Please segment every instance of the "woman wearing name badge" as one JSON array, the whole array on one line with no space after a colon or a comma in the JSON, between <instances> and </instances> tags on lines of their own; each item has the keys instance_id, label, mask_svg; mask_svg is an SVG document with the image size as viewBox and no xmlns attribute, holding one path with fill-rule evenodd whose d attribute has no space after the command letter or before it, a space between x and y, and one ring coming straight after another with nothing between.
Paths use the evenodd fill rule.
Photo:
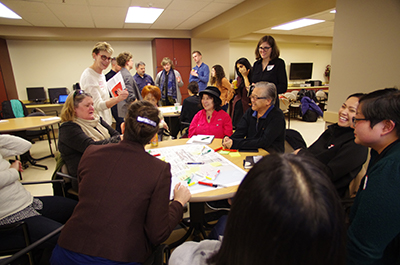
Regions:
<instances>
[{"instance_id":1,"label":"woman wearing name badge","mask_svg":"<svg viewBox=\"0 0 400 265\"><path fill-rule=\"evenodd\" d=\"M274 83L277 89L277 95L275 106L279 106L279 94L285 93L287 90L287 86L288 82L287 77L285 62L280 57L280 52L275 40L272 36L266 35L260 39L255 50L256 61L253 66L252 82L256 83L260 81L265 81L269 82Z\"/></svg>"},{"instance_id":2,"label":"woman wearing name badge","mask_svg":"<svg viewBox=\"0 0 400 265\"><path fill-rule=\"evenodd\" d=\"M215 86L220 90L221 94L220 99L221 97L222 105L221 103L223 111L227 111L229 104L230 101L234 95L234 92L232 86L229 82L227 78L225 77L225 73L223 67L220 65L214 65L211 70L211 80L210 82L212 86Z\"/></svg>"},{"instance_id":3,"label":"woman wearing name badge","mask_svg":"<svg viewBox=\"0 0 400 265\"><path fill-rule=\"evenodd\" d=\"M311 156L318 160L327 167L327 174L332 181L340 197L348 196L349 184L357 175L361 169L367 158L368 148L364 146L355 143L354 128L352 128L352 119L355 117L359 103L359 99L365 94L357 93L349 96L339 109L338 116L338 123L328 126L328 128L312 145L307 148L302 148L295 150L295 154ZM292 132L288 131L286 136L290 136Z\"/></svg>"},{"instance_id":4,"label":"woman wearing name badge","mask_svg":"<svg viewBox=\"0 0 400 265\"><path fill-rule=\"evenodd\" d=\"M98 114L102 117L104 121L111 125L112 123L111 107L124 100L128 97L129 93L125 90L120 90L118 96L114 98L110 98L110 95L107 86L105 76L102 72L108 67L110 63L113 50L110 44L106 42L98 42L94 47L92 51L92 56L94 61L92 65L84 70L81 76L80 81L80 88L91 94L93 98L94 103L94 107Z\"/></svg>"},{"instance_id":5,"label":"woman wearing name badge","mask_svg":"<svg viewBox=\"0 0 400 265\"><path fill-rule=\"evenodd\" d=\"M74 92L70 93L63 107L61 114L61 119L62 123L59 129L59 140L58 145L61 156L67 166L68 174L74 177L77 177L77 169L82 156L88 146L93 145L102 145L110 143L117 143L121 140L122 136L105 122L94 110L94 105L92 96L82 90L75 90ZM73 188L77 191L78 189L78 185L76 181L72 181Z\"/></svg>"},{"instance_id":6,"label":"woman wearing name badge","mask_svg":"<svg viewBox=\"0 0 400 265\"><path fill-rule=\"evenodd\" d=\"M194 117L190 125L189 130L189 138L195 135L213 135L217 138L221 138L232 135L232 122L230 116L226 112L222 110L221 105L222 102L220 96L221 95L220 90L216 87L212 86L208 86L206 89L200 92L200 98L201 104L203 109L198 112Z\"/></svg>"}]
</instances>

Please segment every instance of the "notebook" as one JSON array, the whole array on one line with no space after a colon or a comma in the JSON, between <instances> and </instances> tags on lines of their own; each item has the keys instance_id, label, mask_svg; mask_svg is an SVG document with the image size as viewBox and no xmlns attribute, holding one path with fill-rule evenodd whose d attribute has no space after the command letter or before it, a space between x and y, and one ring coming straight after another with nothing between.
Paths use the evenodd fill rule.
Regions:
<instances>
[{"instance_id":1,"label":"notebook","mask_svg":"<svg viewBox=\"0 0 400 265\"><path fill-rule=\"evenodd\" d=\"M69 95L59 95L58 103L60 104L64 104L68 96Z\"/></svg>"}]
</instances>

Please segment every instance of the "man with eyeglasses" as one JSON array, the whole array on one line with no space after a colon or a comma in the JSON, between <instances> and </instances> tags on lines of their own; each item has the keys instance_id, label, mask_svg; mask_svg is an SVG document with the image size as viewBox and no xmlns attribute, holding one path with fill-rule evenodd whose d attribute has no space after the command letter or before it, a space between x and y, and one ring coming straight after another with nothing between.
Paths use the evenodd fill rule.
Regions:
<instances>
[{"instance_id":1,"label":"man with eyeglasses","mask_svg":"<svg viewBox=\"0 0 400 265\"><path fill-rule=\"evenodd\" d=\"M347 265L360 264L364 265L373 264L399 264L400 256L399 248L400 242L400 137L400 92L393 88L374 91L361 98L359 104L356 115L353 119L354 127L355 143L366 146L371 148L371 157L366 174L362 180L349 217L350 225L347 234Z\"/></svg>"},{"instance_id":2,"label":"man with eyeglasses","mask_svg":"<svg viewBox=\"0 0 400 265\"><path fill-rule=\"evenodd\" d=\"M274 105L277 96L276 87L273 83L263 82L257 82L250 97L252 107L246 111L239 123L234 134L231 137L225 136L222 143L225 148L232 149L250 150L255 149L262 148L269 152L273 152L284 153L285 126L286 128L284 115L280 108Z\"/></svg>"}]
</instances>

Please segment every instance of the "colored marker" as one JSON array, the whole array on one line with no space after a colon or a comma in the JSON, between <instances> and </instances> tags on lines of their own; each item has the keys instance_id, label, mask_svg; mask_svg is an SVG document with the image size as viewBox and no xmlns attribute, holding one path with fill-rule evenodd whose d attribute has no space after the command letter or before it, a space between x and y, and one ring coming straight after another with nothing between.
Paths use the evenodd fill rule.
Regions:
<instances>
[{"instance_id":1,"label":"colored marker","mask_svg":"<svg viewBox=\"0 0 400 265\"><path fill-rule=\"evenodd\" d=\"M211 150L210 148L209 150L208 150L204 153L200 154L203 155L204 155L212 151Z\"/></svg>"},{"instance_id":2,"label":"colored marker","mask_svg":"<svg viewBox=\"0 0 400 265\"><path fill-rule=\"evenodd\" d=\"M200 140L205 140L211 137L208 136L203 138Z\"/></svg>"},{"instance_id":3,"label":"colored marker","mask_svg":"<svg viewBox=\"0 0 400 265\"><path fill-rule=\"evenodd\" d=\"M219 186L212 183L210 183L199 181L198 184L203 185L209 186L212 187L217 187Z\"/></svg>"},{"instance_id":4,"label":"colored marker","mask_svg":"<svg viewBox=\"0 0 400 265\"><path fill-rule=\"evenodd\" d=\"M185 164L190 165L197 165L204 164L204 162L188 162Z\"/></svg>"},{"instance_id":5,"label":"colored marker","mask_svg":"<svg viewBox=\"0 0 400 265\"><path fill-rule=\"evenodd\" d=\"M222 147L218 147L220 148L214 149L215 152L222 150Z\"/></svg>"},{"instance_id":6,"label":"colored marker","mask_svg":"<svg viewBox=\"0 0 400 265\"><path fill-rule=\"evenodd\" d=\"M162 155L159 153L157 154L151 155L155 157Z\"/></svg>"},{"instance_id":7,"label":"colored marker","mask_svg":"<svg viewBox=\"0 0 400 265\"><path fill-rule=\"evenodd\" d=\"M197 183L195 182L190 182L192 183L188 184L189 187L195 185Z\"/></svg>"},{"instance_id":8,"label":"colored marker","mask_svg":"<svg viewBox=\"0 0 400 265\"><path fill-rule=\"evenodd\" d=\"M220 173L220 170L218 170L214 177L214 181Z\"/></svg>"}]
</instances>

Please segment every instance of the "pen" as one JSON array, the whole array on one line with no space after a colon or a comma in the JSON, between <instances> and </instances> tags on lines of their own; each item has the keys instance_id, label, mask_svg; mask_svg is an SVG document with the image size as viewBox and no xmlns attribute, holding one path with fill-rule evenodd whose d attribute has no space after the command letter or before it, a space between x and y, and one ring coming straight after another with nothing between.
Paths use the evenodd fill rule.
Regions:
<instances>
[{"instance_id":1,"label":"pen","mask_svg":"<svg viewBox=\"0 0 400 265\"><path fill-rule=\"evenodd\" d=\"M200 154L202 155L206 154L212 151L211 150L210 148L209 150L208 150L204 153Z\"/></svg>"},{"instance_id":2,"label":"pen","mask_svg":"<svg viewBox=\"0 0 400 265\"><path fill-rule=\"evenodd\" d=\"M203 138L200 140L205 140L211 137L208 136Z\"/></svg>"},{"instance_id":3,"label":"pen","mask_svg":"<svg viewBox=\"0 0 400 265\"><path fill-rule=\"evenodd\" d=\"M204 164L204 162L188 162L185 164L190 165L197 165Z\"/></svg>"}]
</instances>

